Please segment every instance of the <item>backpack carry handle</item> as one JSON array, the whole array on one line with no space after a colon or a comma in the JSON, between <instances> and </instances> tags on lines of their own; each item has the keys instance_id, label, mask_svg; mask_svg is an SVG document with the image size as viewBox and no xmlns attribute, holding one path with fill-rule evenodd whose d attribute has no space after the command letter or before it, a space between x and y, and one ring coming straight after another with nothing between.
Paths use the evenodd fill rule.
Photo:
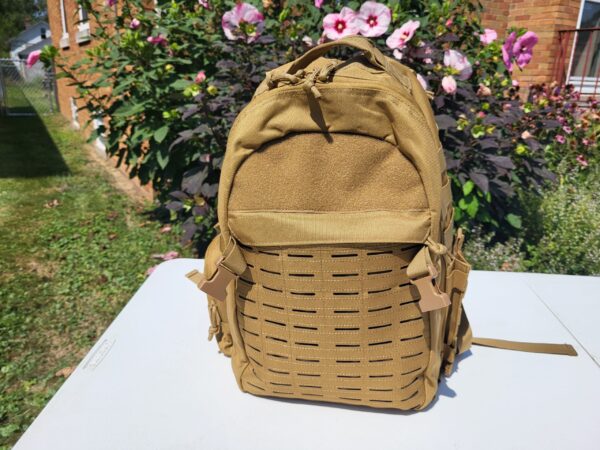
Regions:
<instances>
[{"instance_id":1,"label":"backpack carry handle","mask_svg":"<svg viewBox=\"0 0 600 450\"><path fill-rule=\"evenodd\" d=\"M383 53L372 44L367 38L356 36L351 36L342 39L325 43L313 48L297 59L289 68L287 73L294 74L299 70L306 68L311 62L324 55L333 48L340 47L352 47L358 50L362 50L365 56L371 64L385 71L389 70L387 61Z\"/></svg>"}]
</instances>

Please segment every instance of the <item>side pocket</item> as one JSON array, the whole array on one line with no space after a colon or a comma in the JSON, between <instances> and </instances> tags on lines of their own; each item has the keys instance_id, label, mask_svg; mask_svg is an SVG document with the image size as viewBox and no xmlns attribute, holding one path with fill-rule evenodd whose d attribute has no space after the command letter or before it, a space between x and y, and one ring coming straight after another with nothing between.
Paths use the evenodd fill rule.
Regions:
<instances>
[{"instance_id":1,"label":"side pocket","mask_svg":"<svg viewBox=\"0 0 600 450\"><path fill-rule=\"evenodd\" d=\"M447 322L444 352L443 372L448 377L452 373L454 362L456 355L465 351L470 347L470 330L469 325L463 310L462 303L467 287L468 277L471 267L465 258L462 252L462 247L464 240L464 236L461 229L458 229L455 238L452 252L448 257L448 270L446 278L446 291L450 298L451 303L449 317ZM459 344L459 335L464 336ZM462 333L458 332L460 328L464 331Z\"/></svg>"},{"instance_id":2,"label":"side pocket","mask_svg":"<svg viewBox=\"0 0 600 450\"><path fill-rule=\"evenodd\" d=\"M220 351L227 356L231 356L232 348L233 344L228 321L226 303L225 301L220 301L210 296L207 296L210 321L211 323L208 337L210 341L215 336ZM217 263L221 255L220 235L217 235L211 242L208 247L206 252L205 259L204 274L206 279L210 279L215 273L217 269Z\"/></svg>"}]
</instances>

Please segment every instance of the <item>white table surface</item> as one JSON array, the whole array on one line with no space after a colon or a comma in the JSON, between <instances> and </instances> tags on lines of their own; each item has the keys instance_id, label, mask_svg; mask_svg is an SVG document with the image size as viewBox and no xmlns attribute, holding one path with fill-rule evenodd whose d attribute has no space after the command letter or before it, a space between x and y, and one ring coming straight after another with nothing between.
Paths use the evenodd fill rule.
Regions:
<instances>
[{"instance_id":1,"label":"white table surface","mask_svg":"<svg viewBox=\"0 0 600 450\"><path fill-rule=\"evenodd\" d=\"M267 399L239 392L228 359L217 352L216 342L207 342L208 316L204 296L183 274L202 267L202 260L178 259L164 263L151 275L18 442L15 450L60 450L273 449L471 449L475 450L540 449L600 449L600 331L596 325L600 312L600 278L508 273L473 272L465 303L476 336L545 342L570 343L576 347L579 357L532 354L476 347L459 362L458 370L440 386L439 399L424 412L399 412L303 402Z\"/></svg>"}]
</instances>

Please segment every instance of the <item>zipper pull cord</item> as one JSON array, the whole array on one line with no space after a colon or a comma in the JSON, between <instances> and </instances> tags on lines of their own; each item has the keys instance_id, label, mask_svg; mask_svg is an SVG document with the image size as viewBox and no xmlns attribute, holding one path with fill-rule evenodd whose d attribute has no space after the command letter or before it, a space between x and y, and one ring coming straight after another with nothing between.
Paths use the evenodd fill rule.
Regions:
<instances>
[{"instance_id":1,"label":"zipper pull cord","mask_svg":"<svg viewBox=\"0 0 600 450\"><path fill-rule=\"evenodd\" d=\"M315 86L318 74L319 76L319 72L316 68L311 74L307 76L305 80L303 85L303 89L308 93L306 94L311 94L316 99L318 99L322 96L316 85Z\"/></svg>"},{"instance_id":2,"label":"zipper pull cord","mask_svg":"<svg viewBox=\"0 0 600 450\"><path fill-rule=\"evenodd\" d=\"M319 99L322 95L316 86L316 82L326 83L331 81L331 76L337 68L338 64L333 63L320 68L316 69L306 77L304 87L305 91L313 95L315 99Z\"/></svg>"},{"instance_id":3,"label":"zipper pull cord","mask_svg":"<svg viewBox=\"0 0 600 450\"><path fill-rule=\"evenodd\" d=\"M267 80L267 84L269 89L273 89L277 87L281 83L288 83L291 85L299 84L306 74L305 71L301 69L294 74L282 73L270 74Z\"/></svg>"}]
</instances>

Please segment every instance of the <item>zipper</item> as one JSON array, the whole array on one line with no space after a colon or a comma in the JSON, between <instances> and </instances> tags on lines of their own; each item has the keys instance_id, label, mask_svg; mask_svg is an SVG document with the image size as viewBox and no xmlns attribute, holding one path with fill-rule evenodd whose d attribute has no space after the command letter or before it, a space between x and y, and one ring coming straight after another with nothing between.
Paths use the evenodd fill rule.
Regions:
<instances>
[{"instance_id":1,"label":"zipper","mask_svg":"<svg viewBox=\"0 0 600 450\"><path fill-rule=\"evenodd\" d=\"M347 89L359 87L363 89L386 94L398 101L408 108L409 112L416 114L418 126L420 130L424 130L430 141L432 148L437 148L435 140L431 130L427 124L422 112L407 95L398 95L397 91L387 88L380 83L366 82L361 82L357 79L353 77L346 77L354 80L352 84L336 81L325 82L321 81L317 78L314 85L322 84L322 88L317 88L319 92L319 97L328 90ZM232 126L231 133L233 133L239 123L243 118L251 113L253 109L269 101L279 95L284 95L288 93L294 93L300 90L307 90L303 85L303 80L300 76L301 80L293 84L275 87L263 93L245 108L242 111ZM343 74L336 74L335 78L343 78ZM309 90L313 87L309 85Z\"/></svg>"}]
</instances>

